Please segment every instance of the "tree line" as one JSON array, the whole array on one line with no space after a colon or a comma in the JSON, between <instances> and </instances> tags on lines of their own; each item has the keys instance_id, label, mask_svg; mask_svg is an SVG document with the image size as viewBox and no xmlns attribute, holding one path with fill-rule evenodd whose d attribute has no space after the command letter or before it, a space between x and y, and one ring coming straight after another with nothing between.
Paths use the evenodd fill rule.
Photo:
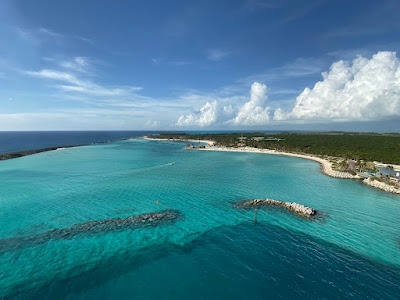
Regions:
<instances>
[{"instance_id":1,"label":"tree line","mask_svg":"<svg viewBox=\"0 0 400 300\"><path fill-rule=\"evenodd\" d=\"M241 136L245 137L245 142L247 146L258 148L263 148L274 149L284 151L298 152L319 155L325 155L345 158L350 159L370 161L377 161L389 164L400 164L400 134L394 133L385 134L371 133L324 132L318 133L294 133L284 132L276 134L272 134L257 132L250 133L204 133L200 134L182 133L161 133L159 137L164 138L205 139L214 140L217 145L231 147L235 147ZM258 141L251 139L254 137L263 137L266 139Z\"/></svg>"}]
</instances>

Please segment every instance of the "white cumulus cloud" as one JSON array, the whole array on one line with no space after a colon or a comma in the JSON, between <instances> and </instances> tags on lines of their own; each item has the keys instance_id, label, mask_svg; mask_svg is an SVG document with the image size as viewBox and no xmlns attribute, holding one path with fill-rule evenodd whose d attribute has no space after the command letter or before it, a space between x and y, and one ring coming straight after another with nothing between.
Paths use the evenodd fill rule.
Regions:
<instances>
[{"instance_id":1,"label":"white cumulus cloud","mask_svg":"<svg viewBox=\"0 0 400 300\"><path fill-rule=\"evenodd\" d=\"M396 52L378 52L369 59L360 56L351 62L339 61L332 64L329 71L322 73L323 80L316 83L313 89L306 88L296 99L294 107L291 111L286 112L281 109L277 109L274 114L274 120L279 121L285 120L324 121L364 121L379 120L390 117L396 117L400 116L400 61L396 56Z\"/></svg>"},{"instance_id":2,"label":"white cumulus cloud","mask_svg":"<svg viewBox=\"0 0 400 300\"><path fill-rule=\"evenodd\" d=\"M202 127L214 124L216 122L217 118L217 114L218 106L217 101L212 101L214 102L206 102L206 103L200 110L200 111L193 114L185 115L180 116L176 124L176 125L181 126L198 126Z\"/></svg>"},{"instance_id":3,"label":"white cumulus cloud","mask_svg":"<svg viewBox=\"0 0 400 300\"><path fill-rule=\"evenodd\" d=\"M267 99L267 86L258 82L254 82L251 86L250 93L250 100L243 105L239 110L235 118L226 122L236 125L245 125L249 126L256 125L264 125L269 123L270 117L270 107L265 106Z\"/></svg>"}]
</instances>

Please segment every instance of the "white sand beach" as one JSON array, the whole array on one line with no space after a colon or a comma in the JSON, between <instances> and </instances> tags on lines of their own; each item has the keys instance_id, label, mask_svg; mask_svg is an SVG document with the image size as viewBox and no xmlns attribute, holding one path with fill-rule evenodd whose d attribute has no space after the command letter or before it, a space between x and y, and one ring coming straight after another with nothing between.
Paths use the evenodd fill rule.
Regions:
<instances>
[{"instance_id":1,"label":"white sand beach","mask_svg":"<svg viewBox=\"0 0 400 300\"><path fill-rule=\"evenodd\" d=\"M308 154L300 154L287 152L268 149L261 149L249 147L230 147L214 146L215 141L209 140L171 139L159 139L155 138L143 137L144 139L155 140L174 141L196 143L205 143L208 145L204 148L186 148L190 150L209 151L238 152L251 153L258 153L276 155L282 155L306 159L316 161L321 165L321 169L322 173L335 178L350 179L360 179L364 178L363 183L376 188L383 190L387 192L398 194L400 193L400 189L394 187L382 182L374 182L358 175L353 175L347 172L342 172L334 170L331 162L326 159L312 155Z\"/></svg>"},{"instance_id":2,"label":"white sand beach","mask_svg":"<svg viewBox=\"0 0 400 300\"><path fill-rule=\"evenodd\" d=\"M182 142L199 143L205 143L209 146L210 146L214 145L215 142L210 140L201 140L183 139L172 139L154 138L150 138L146 136L141 137L144 139L151 140L169 141L172 142Z\"/></svg>"},{"instance_id":3,"label":"white sand beach","mask_svg":"<svg viewBox=\"0 0 400 300\"><path fill-rule=\"evenodd\" d=\"M242 147L236 148L226 147L208 146L205 148L194 149L196 150L209 151L216 151L237 152L256 153L260 153L278 155L283 155L295 157L312 160L320 163L322 172L327 175L333 177L338 178L353 179L357 179L361 177L355 175L351 175L350 173L337 171L333 170L332 163L325 159L318 157L306 154L299 154L280 151L267 149L261 149L249 147ZM201 141L204 142L211 142L209 141Z\"/></svg>"},{"instance_id":4,"label":"white sand beach","mask_svg":"<svg viewBox=\"0 0 400 300\"><path fill-rule=\"evenodd\" d=\"M328 160L318 157L310 155L304 154L298 154L280 151L268 149L261 149L249 147L237 147L239 148L214 146L215 141L209 140L173 139L151 138L144 136L143 139L151 140L176 141L182 142L201 143L206 143L208 146L204 148L195 148L192 150L213 151L238 152L253 153L259 153L279 155L283 155L295 157L312 160L320 163L322 172L327 175L333 177L338 178L353 179L357 179L361 177L355 175L351 175L350 173L337 171L333 170L332 165Z\"/></svg>"}]
</instances>

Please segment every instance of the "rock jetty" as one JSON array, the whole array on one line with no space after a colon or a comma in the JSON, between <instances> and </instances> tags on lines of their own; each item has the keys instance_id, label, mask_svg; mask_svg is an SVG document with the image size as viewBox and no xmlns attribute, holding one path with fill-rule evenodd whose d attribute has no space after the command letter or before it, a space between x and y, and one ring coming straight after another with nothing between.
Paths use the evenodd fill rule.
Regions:
<instances>
[{"instance_id":1,"label":"rock jetty","mask_svg":"<svg viewBox=\"0 0 400 300\"><path fill-rule=\"evenodd\" d=\"M247 208L255 207L256 208L260 206L271 205L283 207L296 213L303 216L310 217L316 214L317 210L314 209L297 203L295 202L286 202L277 200L269 199L268 198L264 200L259 199L243 202L239 204L240 207Z\"/></svg>"},{"instance_id":2,"label":"rock jetty","mask_svg":"<svg viewBox=\"0 0 400 300\"><path fill-rule=\"evenodd\" d=\"M40 245L52 240L66 240L71 239L79 235L83 235L98 234L139 228L149 226L155 226L174 223L183 216L176 210L163 210L165 211L149 213L123 218L112 218L82 223L77 224L67 228L55 229L36 235L0 239L0 251L6 251L17 250L24 247Z\"/></svg>"},{"instance_id":3,"label":"rock jetty","mask_svg":"<svg viewBox=\"0 0 400 300\"><path fill-rule=\"evenodd\" d=\"M349 174L351 173L345 172L337 171L330 169L326 168L322 167L322 172L327 175L335 178L350 179L358 179L359 177L360 176Z\"/></svg>"},{"instance_id":4,"label":"rock jetty","mask_svg":"<svg viewBox=\"0 0 400 300\"><path fill-rule=\"evenodd\" d=\"M370 178L368 178L363 180L363 183L368 185L391 193L400 194L400 188L398 188L396 187L377 180L373 180Z\"/></svg>"}]
</instances>

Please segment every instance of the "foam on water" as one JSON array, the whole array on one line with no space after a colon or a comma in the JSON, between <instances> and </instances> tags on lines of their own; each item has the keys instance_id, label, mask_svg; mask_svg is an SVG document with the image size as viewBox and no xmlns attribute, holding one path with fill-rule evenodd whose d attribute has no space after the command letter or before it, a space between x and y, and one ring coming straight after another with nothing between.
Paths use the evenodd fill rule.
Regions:
<instances>
[{"instance_id":1,"label":"foam on water","mask_svg":"<svg viewBox=\"0 0 400 300\"><path fill-rule=\"evenodd\" d=\"M301 289L298 283L284 285L295 294L277 292L284 286L272 283L274 277L295 279L296 266L300 263L304 267L296 272L316 284L331 277L321 272L320 268L329 268L343 281L353 278L357 261L365 262L365 270L388 270L380 275L395 281L400 263L400 197L382 192L350 180L334 179L321 174L317 163L297 158L259 154L233 153L198 151L181 151L185 144L134 139L120 142L66 149L0 162L0 239L41 234L53 229L66 228L90 221L129 216L169 209L179 210L185 219L165 226L74 237L67 240L52 240L39 245L0 254L0 297L8 295L80 297L106 297L120 290L120 297L133 295L147 299L144 289L154 275L157 280L165 279L170 285L174 279L176 286L168 297L183 298L183 292L200 282L204 291L219 290L209 279L215 277L221 286L233 285L244 288L258 286L249 294L260 298L265 291L261 286L267 281L272 292L283 297L298 295L296 290L306 293L311 286ZM266 198L294 201L327 213L327 218L307 220L281 210L262 209L258 213L259 227L240 227L254 218L254 212L233 209L232 204L240 200ZM268 264L261 264L258 269L251 265L267 253L278 253L282 244L295 258L282 263L282 270L269 269ZM356 292L360 286L374 286L366 276L359 284L350 289L348 282L331 288L340 295L345 291ZM253 239L264 250L248 255L239 249L252 245ZM176 264L188 264L195 261L192 271L199 275L185 277L186 267L176 268ZM329 255L343 254L348 269L341 267L340 258L334 263L330 262ZM283 260L269 254L269 264L276 266ZM389 284L383 294L390 298L396 286ZM241 268L231 268L232 261L242 261ZM310 257L299 255L308 251L321 254ZM147 290L147 296L156 297L158 292ZM223 252L215 259L215 247ZM258 238L250 233L254 231L262 235ZM160 288L168 289L168 285L160 284ZM176 276L166 274L175 270ZM215 299L223 294L215 292Z\"/></svg>"}]
</instances>

